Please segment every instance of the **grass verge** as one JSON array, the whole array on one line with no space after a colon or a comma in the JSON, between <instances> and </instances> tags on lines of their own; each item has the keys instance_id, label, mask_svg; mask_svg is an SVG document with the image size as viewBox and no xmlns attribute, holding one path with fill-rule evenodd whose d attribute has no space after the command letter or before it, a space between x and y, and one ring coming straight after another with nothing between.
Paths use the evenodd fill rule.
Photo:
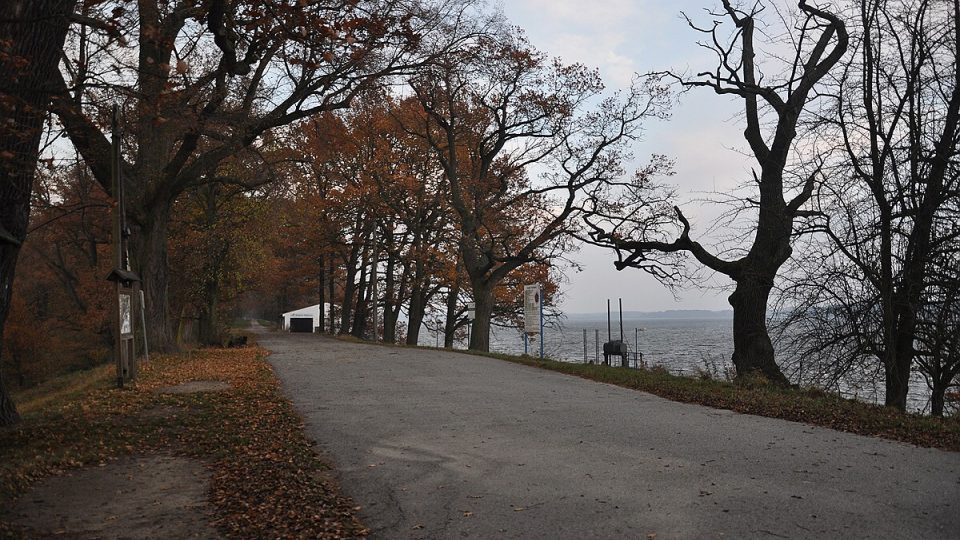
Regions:
<instances>
[{"instance_id":1,"label":"grass verge","mask_svg":"<svg viewBox=\"0 0 960 540\"><path fill-rule=\"evenodd\" d=\"M608 366L571 363L495 354L490 357L651 393L671 400L702 405L744 413L805 423L852 433L896 440L922 446L960 452L960 418L941 418L901 413L893 409L838 397L816 389L779 388L759 380L731 382L677 376L660 369L627 369Z\"/></svg>"},{"instance_id":2,"label":"grass verge","mask_svg":"<svg viewBox=\"0 0 960 540\"><path fill-rule=\"evenodd\" d=\"M103 387L111 381L116 368L110 364L95 367L87 370L60 375L31 388L13 392L13 398L19 413L26 418L42 411L59 407L69 401L77 399L93 389Z\"/></svg>"},{"instance_id":3,"label":"grass verge","mask_svg":"<svg viewBox=\"0 0 960 540\"><path fill-rule=\"evenodd\" d=\"M309 537L314 538L363 538L368 532L357 519L352 501L340 495L329 477L327 466L319 457L304 433L302 420L280 392L278 382L260 347L239 349L206 349L178 355L156 356L142 370L136 387L120 390L111 387L111 370L78 385L88 391L77 397L78 384L65 383L14 427L0 432L0 507L6 507L36 480L82 466L104 465L119 456L159 454L183 456L203 460L211 471L211 501L219 531L231 538ZM161 388L199 380L223 380L233 387L221 392L170 394L156 392ZM0 537L30 536L30 531L20 530L8 522L0 521Z\"/></svg>"},{"instance_id":4,"label":"grass verge","mask_svg":"<svg viewBox=\"0 0 960 540\"><path fill-rule=\"evenodd\" d=\"M941 418L901 413L893 409L838 397L816 389L779 388L758 380L729 382L672 375L662 369L628 369L601 365L573 363L494 353L480 353L457 350L451 352L484 356L557 372L654 394L675 401L697 404L749 414L810 424L846 432L895 440L922 446L960 452L960 417ZM446 350L433 347L415 347L430 350ZM355 338L349 337L346 341L361 342ZM405 345L390 345L386 346L412 347Z\"/></svg>"}]
</instances>

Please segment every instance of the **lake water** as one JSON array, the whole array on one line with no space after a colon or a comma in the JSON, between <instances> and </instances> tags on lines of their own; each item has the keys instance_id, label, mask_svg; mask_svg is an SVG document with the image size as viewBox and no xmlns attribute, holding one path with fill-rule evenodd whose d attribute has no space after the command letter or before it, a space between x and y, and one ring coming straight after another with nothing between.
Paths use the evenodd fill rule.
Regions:
<instances>
[{"instance_id":1,"label":"lake water","mask_svg":"<svg viewBox=\"0 0 960 540\"><path fill-rule=\"evenodd\" d=\"M730 319L626 319L623 323L623 338L631 352L640 350L647 365L661 365L673 373L690 375L709 365L726 365L733 352L732 341L732 328ZM596 361L599 337L600 356L602 359L602 344L608 340L606 321L566 320L560 328L546 328L544 334L544 351L546 356L557 360L584 362L584 331L586 331L586 351L588 360ZM491 349L500 352L518 354L523 353L523 341L519 332L498 328L491 337ZM613 339L621 338L619 323L614 322L611 331ZM530 343L529 353L535 355L539 353L539 343Z\"/></svg>"},{"instance_id":2,"label":"lake water","mask_svg":"<svg viewBox=\"0 0 960 540\"><path fill-rule=\"evenodd\" d=\"M692 319L674 319L650 318L646 319L625 319L623 323L623 338L631 352L640 351L647 366L661 366L673 374L696 377L703 370L715 378L722 379L734 373L731 358L733 352L732 331L732 318ZM599 338L600 356L602 360L602 344L607 341L606 320L584 320L571 318L564 321L557 327L544 329L544 356L557 360L572 362L585 362L584 330L586 332L586 360L596 362ZM873 403L882 403L884 389L882 381L871 373L853 374L833 388L825 389L847 397ZM517 355L525 353L522 334L517 330L495 327L491 336L491 351ZM929 412L929 391L921 375L915 372L911 382L908 409L912 412ZM539 341L529 343L527 354L535 356L539 355ZM614 339L620 339L619 322L613 321L611 334ZM424 335L421 340L424 345L433 345L434 335ZM457 348L466 348L465 340L457 344ZM788 354L778 350L779 355Z\"/></svg>"}]
</instances>

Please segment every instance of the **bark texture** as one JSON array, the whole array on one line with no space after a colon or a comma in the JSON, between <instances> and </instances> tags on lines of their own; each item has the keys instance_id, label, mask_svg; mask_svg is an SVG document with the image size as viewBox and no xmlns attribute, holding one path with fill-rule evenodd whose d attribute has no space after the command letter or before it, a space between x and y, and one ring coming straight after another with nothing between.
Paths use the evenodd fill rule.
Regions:
<instances>
[{"instance_id":1,"label":"bark texture","mask_svg":"<svg viewBox=\"0 0 960 540\"><path fill-rule=\"evenodd\" d=\"M51 95L55 88L52 82L58 78L58 65L75 0L7 0L0 4L0 121L0 187L0 335L2 335L11 300L15 269L21 246L26 237L30 208L30 202L43 125ZM0 374L0 426L16 423L19 417Z\"/></svg>"}]
</instances>

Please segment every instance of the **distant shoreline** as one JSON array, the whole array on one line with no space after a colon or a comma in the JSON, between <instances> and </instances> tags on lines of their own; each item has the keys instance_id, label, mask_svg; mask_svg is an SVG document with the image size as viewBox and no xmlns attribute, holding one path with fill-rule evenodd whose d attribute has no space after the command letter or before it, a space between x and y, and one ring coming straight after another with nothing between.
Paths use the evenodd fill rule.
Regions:
<instances>
[{"instance_id":1,"label":"distant shoreline","mask_svg":"<svg viewBox=\"0 0 960 540\"><path fill-rule=\"evenodd\" d=\"M664 311L623 311L623 319L630 319L671 320L682 319L732 319L733 315L733 310L666 310ZM607 315L606 312L598 312L594 313L564 313L568 320L588 321L597 320L606 320ZM619 319L619 312L614 308L611 312L611 318Z\"/></svg>"}]
</instances>

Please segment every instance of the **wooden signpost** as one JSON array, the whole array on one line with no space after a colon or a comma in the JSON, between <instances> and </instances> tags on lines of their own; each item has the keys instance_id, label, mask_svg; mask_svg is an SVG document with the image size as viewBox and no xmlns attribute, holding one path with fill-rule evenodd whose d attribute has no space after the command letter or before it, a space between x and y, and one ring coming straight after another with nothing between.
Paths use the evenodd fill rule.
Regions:
<instances>
[{"instance_id":1,"label":"wooden signpost","mask_svg":"<svg viewBox=\"0 0 960 540\"><path fill-rule=\"evenodd\" d=\"M116 301L114 305L114 354L116 363L118 388L123 388L125 383L135 380L137 373L137 350L135 344L135 313L141 309L140 278L130 267L128 247L129 230L126 225L120 149L120 133L117 107L114 105L112 121L112 186L114 199L113 210L113 232L114 268L106 278L110 281L114 281L116 290Z\"/></svg>"}]
</instances>

